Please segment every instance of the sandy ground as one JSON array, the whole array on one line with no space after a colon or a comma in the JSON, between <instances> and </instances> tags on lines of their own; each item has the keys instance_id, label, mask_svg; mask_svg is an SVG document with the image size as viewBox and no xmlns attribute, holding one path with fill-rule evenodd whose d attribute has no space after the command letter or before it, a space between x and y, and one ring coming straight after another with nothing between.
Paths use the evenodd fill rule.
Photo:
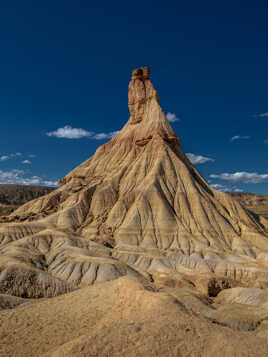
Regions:
<instances>
[{"instance_id":1,"label":"sandy ground","mask_svg":"<svg viewBox=\"0 0 268 357\"><path fill-rule=\"evenodd\" d=\"M133 356L266 356L268 352L268 340L257 337L255 331L247 332L235 331L228 327L222 326L200 316L184 306L179 300L164 292L152 292L136 279L127 277L123 277L111 282L103 283L81 289L58 297L27 303L10 310L3 310L0 314L0 356Z\"/></svg>"}]
</instances>

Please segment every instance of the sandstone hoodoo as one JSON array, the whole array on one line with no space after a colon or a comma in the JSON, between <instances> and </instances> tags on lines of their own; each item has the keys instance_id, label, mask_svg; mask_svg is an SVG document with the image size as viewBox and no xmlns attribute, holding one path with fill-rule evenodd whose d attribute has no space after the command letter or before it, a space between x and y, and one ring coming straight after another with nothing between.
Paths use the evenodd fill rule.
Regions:
<instances>
[{"instance_id":1,"label":"sandstone hoodoo","mask_svg":"<svg viewBox=\"0 0 268 357\"><path fill-rule=\"evenodd\" d=\"M0 234L0 293L15 295L19 297L33 297L52 296L69 291L81 286L115 279L123 275L142 276L162 274L205 274L216 279L222 277L243 282L252 277L256 286L268 284L268 221L250 212L231 196L213 189L194 167L183 152L179 139L166 118L159 104L158 95L149 78L150 72L147 66L133 71L128 91L130 118L120 132L110 141L99 147L95 154L62 179L60 187L47 195L27 203L8 216L1 219Z\"/></svg>"}]
</instances>

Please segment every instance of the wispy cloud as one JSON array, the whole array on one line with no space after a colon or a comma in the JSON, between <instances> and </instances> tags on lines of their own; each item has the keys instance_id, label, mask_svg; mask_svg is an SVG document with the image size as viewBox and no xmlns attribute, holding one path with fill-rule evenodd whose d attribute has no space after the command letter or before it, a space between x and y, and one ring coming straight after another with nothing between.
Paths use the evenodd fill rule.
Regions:
<instances>
[{"instance_id":1,"label":"wispy cloud","mask_svg":"<svg viewBox=\"0 0 268 357\"><path fill-rule=\"evenodd\" d=\"M52 137L53 136L58 138L77 139L88 137L90 137L95 133L91 132L90 132L81 128L72 128L71 126L67 125L63 127L51 132L48 132L47 135Z\"/></svg>"},{"instance_id":2,"label":"wispy cloud","mask_svg":"<svg viewBox=\"0 0 268 357\"><path fill-rule=\"evenodd\" d=\"M250 136L245 136L235 135L237 136L233 136L230 140L232 142L236 140L250 139Z\"/></svg>"},{"instance_id":3,"label":"wispy cloud","mask_svg":"<svg viewBox=\"0 0 268 357\"><path fill-rule=\"evenodd\" d=\"M208 162L213 162L216 161L212 158L207 157L200 155L196 155L192 153L186 153L187 156L190 161L194 164L202 164Z\"/></svg>"},{"instance_id":4,"label":"wispy cloud","mask_svg":"<svg viewBox=\"0 0 268 357\"><path fill-rule=\"evenodd\" d=\"M229 173L215 174L211 174L210 177L228 181L232 182L251 183L253 184L262 183L268 182L268 174L262 174L246 172L237 172L233 173Z\"/></svg>"},{"instance_id":5,"label":"wispy cloud","mask_svg":"<svg viewBox=\"0 0 268 357\"><path fill-rule=\"evenodd\" d=\"M180 118L178 117L177 116L175 113L168 112L166 115L167 120L172 123L180 121Z\"/></svg>"},{"instance_id":6,"label":"wispy cloud","mask_svg":"<svg viewBox=\"0 0 268 357\"><path fill-rule=\"evenodd\" d=\"M30 164L33 163L29 160L23 160L22 163L25 164Z\"/></svg>"},{"instance_id":7,"label":"wispy cloud","mask_svg":"<svg viewBox=\"0 0 268 357\"><path fill-rule=\"evenodd\" d=\"M106 133L96 133L92 131L88 131L84 129L80 128L74 128L68 125L65 126L56 130L51 132L46 133L48 136L53 137L71 139L77 139L86 138L98 140L113 138L119 131L115 131Z\"/></svg>"},{"instance_id":8,"label":"wispy cloud","mask_svg":"<svg viewBox=\"0 0 268 357\"><path fill-rule=\"evenodd\" d=\"M15 184L24 185L49 186L54 187L58 186L58 185L57 181L46 180L38 176L25 177L25 174L23 170L18 170L4 171L0 170L0 184Z\"/></svg>"},{"instance_id":9,"label":"wispy cloud","mask_svg":"<svg viewBox=\"0 0 268 357\"><path fill-rule=\"evenodd\" d=\"M222 192L243 192L243 190L238 188L234 186L233 187L229 187L219 184L212 184L209 186L211 186L215 189Z\"/></svg>"},{"instance_id":10,"label":"wispy cloud","mask_svg":"<svg viewBox=\"0 0 268 357\"><path fill-rule=\"evenodd\" d=\"M29 154L30 159L31 158L35 158L37 156L34 154Z\"/></svg>"},{"instance_id":11,"label":"wispy cloud","mask_svg":"<svg viewBox=\"0 0 268 357\"><path fill-rule=\"evenodd\" d=\"M22 156L22 153L19 152L15 153L7 154L0 156L0 161L4 161L8 160L12 158L17 158Z\"/></svg>"},{"instance_id":12,"label":"wispy cloud","mask_svg":"<svg viewBox=\"0 0 268 357\"><path fill-rule=\"evenodd\" d=\"M219 191L226 192L230 191L228 190L230 189L225 186L220 184L210 184L210 186Z\"/></svg>"},{"instance_id":13,"label":"wispy cloud","mask_svg":"<svg viewBox=\"0 0 268 357\"><path fill-rule=\"evenodd\" d=\"M100 140L112 138L118 134L120 132L118 131L113 131L115 132L106 133L102 133L96 134L91 138L98 140Z\"/></svg>"},{"instance_id":14,"label":"wispy cloud","mask_svg":"<svg viewBox=\"0 0 268 357\"><path fill-rule=\"evenodd\" d=\"M256 117L262 118L267 117L268 117L268 112L264 112L266 113L262 113L254 115Z\"/></svg>"}]
</instances>

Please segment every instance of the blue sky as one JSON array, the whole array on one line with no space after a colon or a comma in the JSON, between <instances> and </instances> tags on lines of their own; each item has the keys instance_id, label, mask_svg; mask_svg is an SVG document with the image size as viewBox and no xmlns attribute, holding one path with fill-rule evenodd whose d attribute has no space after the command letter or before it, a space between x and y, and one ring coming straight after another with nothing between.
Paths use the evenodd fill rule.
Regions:
<instances>
[{"instance_id":1,"label":"blue sky","mask_svg":"<svg viewBox=\"0 0 268 357\"><path fill-rule=\"evenodd\" d=\"M151 79L159 93L161 106L171 120L180 118L172 124L181 139L183 149L190 157L207 180L220 189L240 190L268 194L268 100L267 96L268 78L268 49L267 45L268 25L267 21L268 5L267 1L191 1L187 2L169 1L104 1L100 2L82 1L11 1L0 4L0 42L1 46L0 71L0 183L52 184L94 153L97 148L122 127L129 117L127 102L127 88L132 69L140 66L149 65L151 69Z\"/></svg>"}]
</instances>

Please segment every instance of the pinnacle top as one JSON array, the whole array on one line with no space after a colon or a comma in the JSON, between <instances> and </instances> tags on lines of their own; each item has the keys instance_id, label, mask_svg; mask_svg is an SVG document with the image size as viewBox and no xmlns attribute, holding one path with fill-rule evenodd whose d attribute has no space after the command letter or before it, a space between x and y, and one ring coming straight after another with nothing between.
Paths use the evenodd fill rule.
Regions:
<instances>
[{"instance_id":1,"label":"pinnacle top","mask_svg":"<svg viewBox=\"0 0 268 357\"><path fill-rule=\"evenodd\" d=\"M163 112L159 103L159 98L158 94L149 78L150 76L150 70L148 66L135 69L132 71L132 75L128 89L128 103L130 115L130 118L126 126L120 133L120 140L128 138L131 141L138 145L150 142L153 137L158 136L169 142L171 142L176 146L180 144L176 134L170 125Z\"/></svg>"},{"instance_id":2,"label":"pinnacle top","mask_svg":"<svg viewBox=\"0 0 268 357\"><path fill-rule=\"evenodd\" d=\"M143 67L141 67L133 70L132 73L132 79L142 79L144 80L149 79L150 75L150 68L147 66Z\"/></svg>"}]
</instances>

